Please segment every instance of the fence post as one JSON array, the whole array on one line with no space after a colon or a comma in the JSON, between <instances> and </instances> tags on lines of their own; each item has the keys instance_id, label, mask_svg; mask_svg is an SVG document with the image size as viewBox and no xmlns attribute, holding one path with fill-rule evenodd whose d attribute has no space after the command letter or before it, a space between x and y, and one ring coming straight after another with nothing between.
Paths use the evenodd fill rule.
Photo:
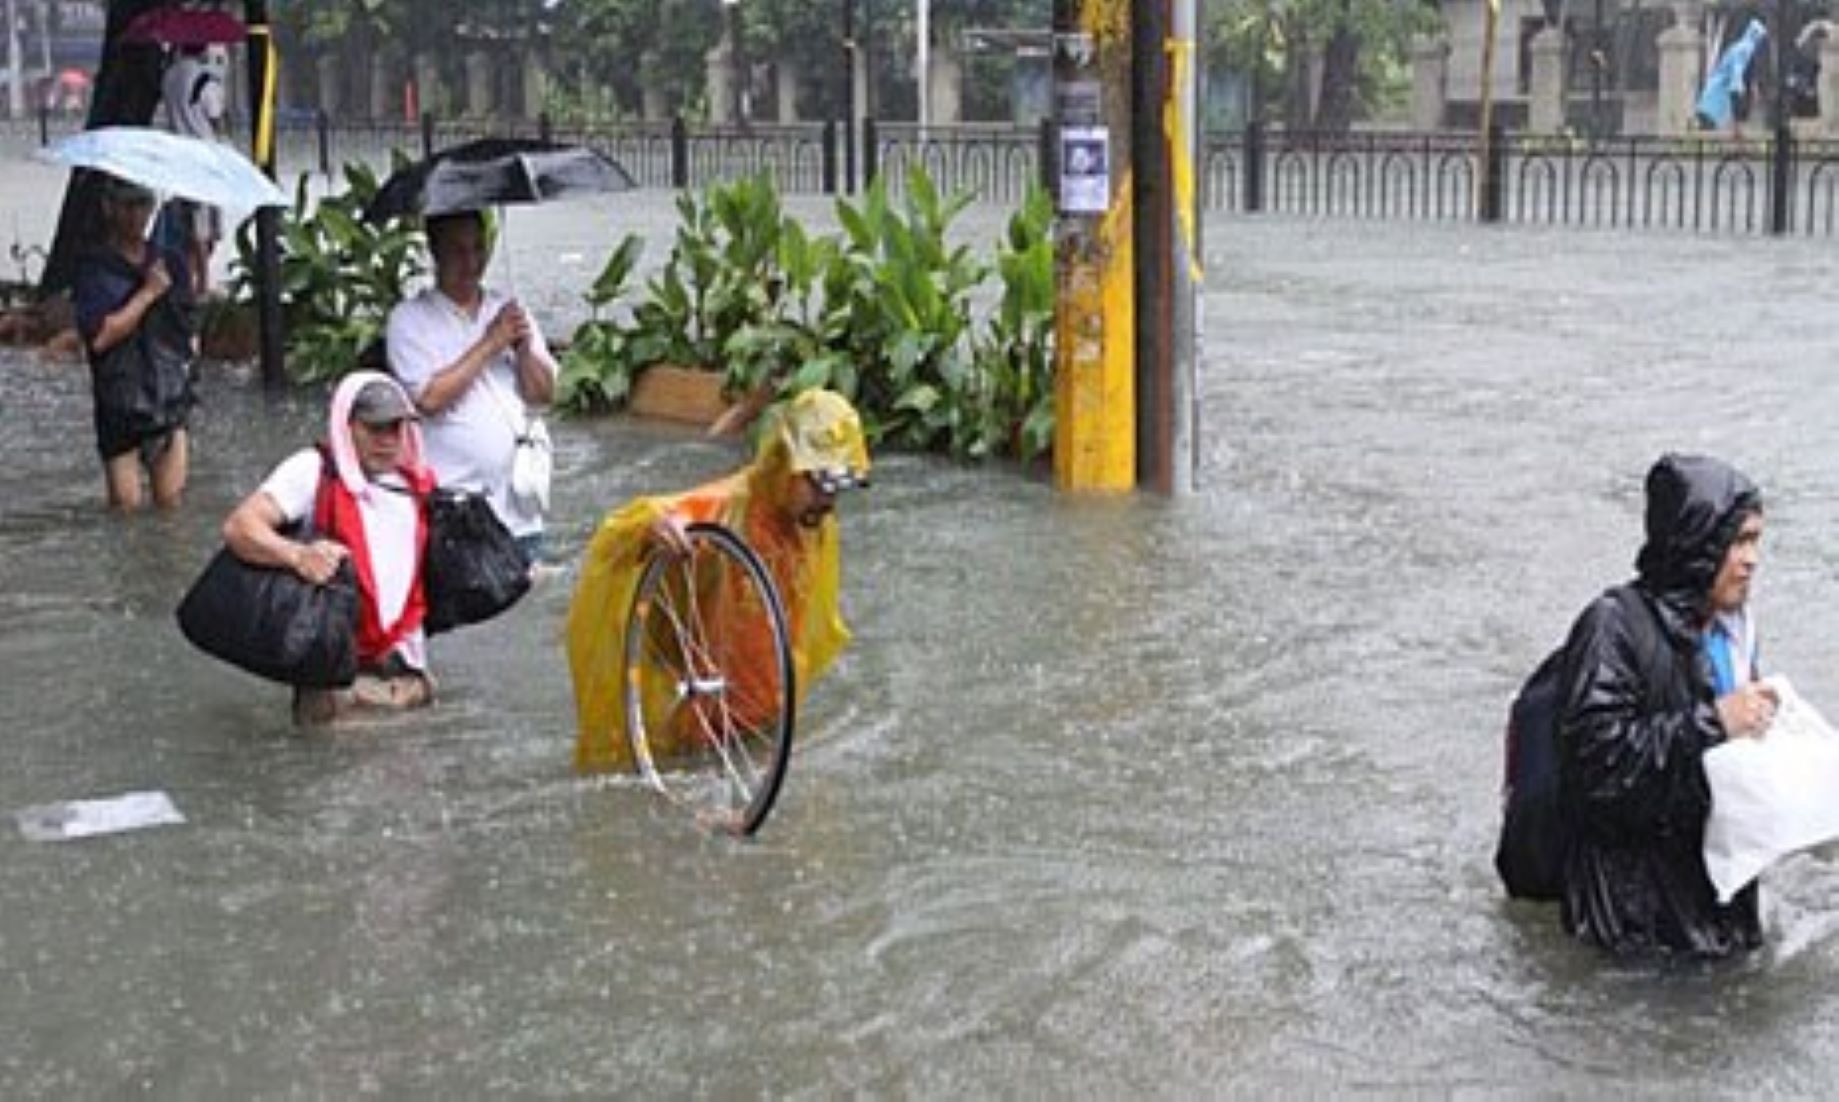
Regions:
<instances>
[{"instance_id":1,"label":"fence post","mask_svg":"<svg viewBox=\"0 0 1839 1102\"><path fill-rule=\"evenodd\" d=\"M863 180L865 185L873 183L879 174L878 128L874 117L864 117L863 122L862 154L863 172Z\"/></svg>"},{"instance_id":2,"label":"fence post","mask_svg":"<svg viewBox=\"0 0 1839 1102\"><path fill-rule=\"evenodd\" d=\"M423 111L420 117L422 151L424 159L431 157L434 151L434 139L435 125L434 118L431 112Z\"/></svg>"},{"instance_id":3,"label":"fence post","mask_svg":"<svg viewBox=\"0 0 1839 1102\"><path fill-rule=\"evenodd\" d=\"M1788 121L1788 110L1779 108L1772 153L1771 184L1770 234L1782 237L1789 232L1791 220L1791 188L1794 141Z\"/></svg>"},{"instance_id":4,"label":"fence post","mask_svg":"<svg viewBox=\"0 0 1839 1102\"><path fill-rule=\"evenodd\" d=\"M1056 136L1055 121L1051 113L1040 118L1037 137L1037 153L1039 184L1046 194L1058 202L1057 185L1058 168L1055 144Z\"/></svg>"},{"instance_id":5,"label":"fence post","mask_svg":"<svg viewBox=\"0 0 1839 1102\"><path fill-rule=\"evenodd\" d=\"M689 186L688 132L686 122L680 113L673 120L671 130L671 182L673 189L686 190Z\"/></svg>"},{"instance_id":6,"label":"fence post","mask_svg":"<svg viewBox=\"0 0 1839 1102\"><path fill-rule=\"evenodd\" d=\"M1264 122L1252 119L1247 125L1243 135L1243 168L1242 191L1243 206L1246 213L1257 213L1263 211L1264 199L1264 165L1266 149L1266 140Z\"/></svg>"},{"instance_id":7,"label":"fence post","mask_svg":"<svg viewBox=\"0 0 1839 1102\"><path fill-rule=\"evenodd\" d=\"M1502 128L1498 123L1491 123L1487 133L1487 143L1482 166L1483 175L1480 199L1479 220L1485 223L1495 223L1501 220L1505 161L1504 136Z\"/></svg>"},{"instance_id":8,"label":"fence post","mask_svg":"<svg viewBox=\"0 0 1839 1102\"><path fill-rule=\"evenodd\" d=\"M822 191L828 195L838 195L838 129L834 119L824 121L821 138L822 148L821 168L822 176Z\"/></svg>"},{"instance_id":9,"label":"fence post","mask_svg":"<svg viewBox=\"0 0 1839 1102\"><path fill-rule=\"evenodd\" d=\"M332 175L330 165L330 146L329 117L327 112L322 109L317 111L315 120L319 163L321 173L329 179Z\"/></svg>"}]
</instances>

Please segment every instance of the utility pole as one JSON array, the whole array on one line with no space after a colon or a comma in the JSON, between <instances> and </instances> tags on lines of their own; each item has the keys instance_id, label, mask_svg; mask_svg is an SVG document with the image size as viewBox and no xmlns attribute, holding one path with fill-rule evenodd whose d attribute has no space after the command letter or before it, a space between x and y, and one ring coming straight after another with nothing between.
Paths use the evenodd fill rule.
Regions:
<instances>
[{"instance_id":1,"label":"utility pole","mask_svg":"<svg viewBox=\"0 0 1839 1102\"><path fill-rule=\"evenodd\" d=\"M1198 51L1196 47L1196 0L1141 0L1133 5L1135 97L1132 134L1135 192L1137 332L1136 349L1137 478L1140 485L1166 495L1184 495L1194 490L1198 434L1196 364L1197 293L1202 274L1196 163L1199 155Z\"/></svg>"},{"instance_id":2,"label":"utility pole","mask_svg":"<svg viewBox=\"0 0 1839 1102\"><path fill-rule=\"evenodd\" d=\"M930 118L929 94L930 90L930 0L917 0L916 41L917 118L923 141Z\"/></svg>"},{"instance_id":3,"label":"utility pole","mask_svg":"<svg viewBox=\"0 0 1839 1102\"><path fill-rule=\"evenodd\" d=\"M1136 485L1135 284L1131 122L1133 106L1131 0L1053 0L1053 180L1057 214L1055 233L1055 336L1056 418L1054 462L1057 487L1070 491L1125 491Z\"/></svg>"},{"instance_id":4,"label":"utility pole","mask_svg":"<svg viewBox=\"0 0 1839 1102\"><path fill-rule=\"evenodd\" d=\"M1056 484L1065 491L1122 491L1139 486L1173 496L1194 488L1197 432L1195 349L1197 290L1202 278L1197 184L1199 55L1195 48L1196 0L1056 0L1054 8L1054 131L1052 175L1056 201Z\"/></svg>"},{"instance_id":5,"label":"utility pole","mask_svg":"<svg viewBox=\"0 0 1839 1102\"><path fill-rule=\"evenodd\" d=\"M6 0L5 15L7 26L7 45L9 78L8 91L8 118L17 119L25 117L23 57L19 33L19 25L16 0Z\"/></svg>"},{"instance_id":6,"label":"utility pole","mask_svg":"<svg viewBox=\"0 0 1839 1102\"><path fill-rule=\"evenodd\" d=\"M854 194L856 175L856 145L859 126L857 117L856 84L858 45L856 40L854 20L856 0L842 0L841 26L843 69L842 73L844 114L843 133L843 176L841 190L846 194Z\"/></svg>"},{"instance_id":7,"label":"utility pole","mask_svg":"<svg viewBox=\"0 0 1839 1102\"><path fill-rule=\"evenodd\" d=\"M1793 157L1792 106L1789 102L1788 68L1793 58L1797 34L1792 0L1776 0L1777 24L1775 38L1774 138L1771 150L1770 195L1770 230L1775 236L1785 235L1791 227L1792 217Z\"/></svg>"},{"instance_id":8,"label":"utility pole","mask_svg":"<svg viewBox=\"0 0 1839 1102\"><path fill-rule=\"evenodd\" d=\"M275 138L275 110L279 60L269 23L266 0L245 0L246 47L251 105L252 161L272 179L276 179ZM278 389L285 384L284 339L280 298L279 209L264 206L256 211L256 255L255 276L260 334L260 359L262 382L271 389Z\"/></svg>"}]
</instances>

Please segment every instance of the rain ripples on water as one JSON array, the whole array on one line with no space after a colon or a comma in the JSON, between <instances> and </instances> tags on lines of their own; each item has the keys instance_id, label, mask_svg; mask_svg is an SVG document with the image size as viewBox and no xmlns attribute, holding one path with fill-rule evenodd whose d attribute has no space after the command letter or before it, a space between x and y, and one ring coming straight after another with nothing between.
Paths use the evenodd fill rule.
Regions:
<instances>
[{"instance_id":1,"label":"rain ripples on water","mask_svg":"<svg viewBox=\"0 0 1839 1102\"><path fill-rule=\"evenodd\" d=\"M1815 244L1269 220L1210 225L1200 492L1188 499L1075 500L1054 492L1044 471L883 455L872 490L845 502L845 602L857 640L801 714L800 747L780 809L752 844L702 836L630 779L571 776L572 709L561 639L572 565L499 622L436 640L437 708L328 735L293 731L283 692L204 659L176 633L171 608L218 541L220 519L288 451L317 433L318 398L265 399L244 370L204 369L193 483L183 512L124 521L101 514L83 369L0 351L0 701L8 752L0 809L149 788L171 794L186 824L75 844L0 835L0 1096L794 1095L1169 1097L1361 1089L1401 1093L1824 1092L1839 1070L1839 864L1816 853L1771 874L1770 950L1723 970L1613 966L1564 941L1549 909L1504 903L1490 868L1505 700L1589 595L1627 573L1638 537L1641 472L1665 448L1719 452L1751 471L1769 493L1771 534L1757 601L1770 663L1830 712L1839 711L1839 462L1825 443L1839 418L1830 299L1839 261ZM601 512L635 493L685 486L727 468L739 453L675 428L617 420L559 422L552 542L572 562ZM639 194L563 212L515 211L516 271L553 332L580 318L576 289L626 228L650 234L656 263L671 222L669 197ZM965 228L987 240L1002 213L977 208Z\"/></svg>"}]
</instances>

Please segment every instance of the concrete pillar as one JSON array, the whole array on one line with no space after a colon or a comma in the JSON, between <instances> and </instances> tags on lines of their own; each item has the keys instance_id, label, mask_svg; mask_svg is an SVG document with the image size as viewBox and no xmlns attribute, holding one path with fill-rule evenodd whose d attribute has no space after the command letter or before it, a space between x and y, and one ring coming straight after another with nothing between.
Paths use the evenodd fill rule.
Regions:
<instances>
[{"instance_id":1,"label":"concrete pillar","mask_svg":"<svg viewBox=\"0 0 1839 1102\"><path fill-rule=\"evenodd\" d=\"M1443 125L1447 98L1450 46L1447 40L1439 36L1416 35L1410 45L1413 80L1411 107L1411 123L1413 128L1420 131L1439 130Z\"/></svg>"},{"instance_id":2,"label":"concrete pillar","mask_svg":"<svg viewBox=\"0 0 1839 1102\"><path fill-rule=\"evenodd\" d=\"M380 120L400 117L402 113L402 92L396 57L388 51L377 51L370 57L368 97L369 118Z\"/></svg>"},{"instance_id":3,"label":"concrete pillar","mask_svg":"<svg viewBox=\"0 0 1839 1102\"><path fill-rule=\"evenodd\" d=\"M639 71L641 80L640 97L640 115L644 122L663 122L671 118L671 106L663 90L663 83L659 74L662 65L659 55L654 51L647 51L639 57Z\"/></svg>"},{"instance_id":4,"label":"concrete pillar","mask_svg":"<svg viewBox=\"0 0 1839 1102\"><path fill-rule=\"evenodd\" d=\"M729 125L733 120L732 63L725 51L718 47L709 51L705 59L705 96L708 107L708 121L715 125Z\"/></svg>"},{"instance_id":5,"label":"concrete pillar","mask_svg":"<svg viewBox=\"0 0 1839 1102\"><path fill-rule=\"evenodd\" d=\"M1677 22L1658 36L1659 66L1659 83L1655 125L1656 131L1660 136L1676 136L1690 133L1694 128L1695 106L1699 91L1703 39L1695 23Z\"/></svg>"},{"instance_id":6,"label":"concrete pillar","mask_svg":"<svg viewBox=\"0 0 1839 1102\"><path fill-rule=\"evenodd\" d=\"M536 119L544 112L549 84L547 67L542 56L534 48L524 51L521 68L522 100L521 108L523 117L530 120Z\"/></svg>"},{"instance_id":7,"label":"concrete pillar","mask_svg":"<svg viewBox=\"0 0 1839 1102\"><path fill-rule=\"evenodd\" d=\"M1820 48L1821 70L1818 87L1821 121L1826 134L1839 136L1839 35L1829 35L1822 43Z\"/></svg>"},{"instance_id":8,"label":"concrete pillar","mask_svg":"<svg viewBox=\"0 0 1839 1102\"><path fill-rule=\"evenodd\" d=\"M319 55L315 63L318 88L318 107L329 117L337 119L341 113L343 94L343 66L341 56L335 51L328 51Z\"/></svg>"},{"instance_id":9,"label":"concrete pillar","mask_svg":"<svg viewBox=\"0 0 1839 1102\"><path fill-rule=\"evenodd\" d=\"M773 63L776 121L783 124L799 122L798 98L800 75L795 64L789 60L781 59Z\"/></svg>"},{"instance_id":10,"label":"concrete pillar","mask_svg":"<svg viewBox=\"0 0 1839 1102\"><path fill-rule=\"evenodd\" d=\"M484 51L477 51L467 55L465 62L466 93L465 102L465 113L477 118L488 118L493 116L495 109L493 59Z\"/></svg>"},{"instance_id":11,"label":"concrete pillar","mask_svg":"<svg viewBox=\"0 0 1839 1102\"><path fill-rule=\"evenodd\" d=\"M734 124L734 87L739 75L736 71L735 56L729 36L724 32L722 39L705 57L706 78L705 83L710 123L717 126Z\"/></svg>"},{"instance_id":12,"label":"concrete pillar","mask_svg":"<svg viewBox=\"0 0 1839 1102\"><path fill-rule=\"evenodd\" d=\"M964 70L962 61L955 52L944 49L937 49L929 55L930 76L927 82L929 94L929 123L936 125L954 125L962 121Z\"/></svg>"},{"instance_id":13,"label":"concrete pillar","mask_svg":"<svg viewBox=\"0 0 1839 1102\"><path fill-rule=\"evenodd\" d=\"M414 57L413 68L420 110L438 115L446 114L449 106L446 89L442 80L438 60L431 55L421 54Z\"/></svg>"},{"instance_id":14,"label":"concrete pillar","mask_svg":"<svg viewBox=\"0 0 1839 1102\"><path fill-rule=\"evenodd\" d=\"M867 49L858 48L854 53L853 71L851 75L852 85L852 101L855 106L857 131L860 132L860 120L867 117L874 112L875 106L870 100L871 88L869 77L869 62Z\"/></svg>"},{"instance_id":15,"label":"concrete pillar","mask_svg":"<svg viewBox=\"0 0 1839 1102\"><path fill-rule=\"evenodd\" d=\"M1529 120L1529 130L1535 134L1554 134L1563 130L1565 125L1564 35L1557 27L1547 26L1534 37L1530 44L1531 62Z\"/></svg>"}]
</instances>

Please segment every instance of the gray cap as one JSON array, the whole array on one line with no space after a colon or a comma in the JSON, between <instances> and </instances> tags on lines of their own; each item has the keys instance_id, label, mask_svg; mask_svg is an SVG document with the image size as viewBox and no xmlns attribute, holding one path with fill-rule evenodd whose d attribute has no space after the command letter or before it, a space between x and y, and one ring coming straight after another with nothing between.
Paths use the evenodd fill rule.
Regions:
<instances>
[{"instance_id":1,"label":"gray cap","mask_svg":"<svg viewBox=\"0 0 1839 1102\"><path fill-rule=\"evenodd\" d=\"M351 409L351 419L373 427L405 420L419 420L419 416L398 385L378 380L367 383L356 393Z\"/></svg>"}]
</instances>

